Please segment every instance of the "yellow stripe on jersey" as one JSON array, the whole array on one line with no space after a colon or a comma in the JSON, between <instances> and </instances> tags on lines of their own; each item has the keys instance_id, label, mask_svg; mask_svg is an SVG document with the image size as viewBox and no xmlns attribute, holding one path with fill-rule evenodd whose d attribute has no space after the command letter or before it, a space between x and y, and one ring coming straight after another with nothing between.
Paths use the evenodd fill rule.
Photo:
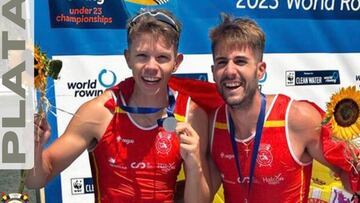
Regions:
<instances>
[{"instance_id":1,"label":"yellow stripe on jersey","mask_svg":"<svg viewBox=\"0 0 360 203\"><path fill-rule=\"evenodd\" d=\"M271 121L267 121L264 123L264 127L269 127L267 128L274 127L284 127L285 125L285 120L269 120Z\"/></svg>"},{"instance_id":2,"label":"yellow stripe on jersey","mask_svg":"<svg viewBox=\"0 0 360 203\"><path fill-rule=\"evenodd\" d=\"M284 127L285 125L285 121L283 120L269 120L271 121L267 121L264 123L264 127L270 128L273 127ZM225 130L227 129L227 123L217 122L215 124L215 128Z\"/></svg>"},{"instance_id":3,"label":"yellow stripe on jersey","mask_svg":"<svg viewBox=\"0 0 360 203\"><path fill-rule=\"evenodd\" d=\"M176 120L181 122L185 122L185 116L180 115L175 113L174 115Z\"/></svg>"},{"instance_id":4,"label":"yellow stripe on jersey","mask_svg":"<svg viewBox=\"0 0 360 203\"><path fill-rule=\"evenodd\" d=\"M215 124L215 128L225 130L227 129L227 123L216 122Z\"/></svg>"},{"instance_id":5,"label":"yellow stripe on jersey","mask_svg":"<svg viewBox=\"0 0 360 203\"><path fill-rule=\"evenodd\" d=\"M125 111L124 110L117 106L115 109L115 113L125 113Z\"/></svg>"}]
</instances>

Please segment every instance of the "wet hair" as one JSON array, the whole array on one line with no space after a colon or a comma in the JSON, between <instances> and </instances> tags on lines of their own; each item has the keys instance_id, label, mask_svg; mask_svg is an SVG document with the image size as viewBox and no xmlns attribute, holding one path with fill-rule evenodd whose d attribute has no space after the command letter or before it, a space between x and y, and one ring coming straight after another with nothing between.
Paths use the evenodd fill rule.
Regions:
<instances>
[{"instance_id":1,"label":"wet hair","mask_svg":"<svg viewBox=\"0 0 360 203\"><path fill-rule=\"evenodd\" d=\"M149 10L141 9L138 14L130 19L127 24L127 36L128 46L130 47L134 39L140 35L145 33L149 33L158 39L159 37L163 37L168 46L174 45L175 51L176 53L179 45L179 39L181 31L181 26L180 22L176 19L172 13L166 10L162 9Z\"/></svg>"},{"instance_id":2,"label":"wet hair","mask_svg":"<svg viewBox=\"0 0 360 203\"><path fill-rule=\"evenodd\" d=\"M255 56L258 61L262 61L265 43L265 34L259 26L255 21L249 18L235 18L227 14L221 13L222 22L211 30L210 32L211 46L213 54L215 49L218 44L223 44L227 47L232 48L251 48Z\"/></svg>"}]
</instances>

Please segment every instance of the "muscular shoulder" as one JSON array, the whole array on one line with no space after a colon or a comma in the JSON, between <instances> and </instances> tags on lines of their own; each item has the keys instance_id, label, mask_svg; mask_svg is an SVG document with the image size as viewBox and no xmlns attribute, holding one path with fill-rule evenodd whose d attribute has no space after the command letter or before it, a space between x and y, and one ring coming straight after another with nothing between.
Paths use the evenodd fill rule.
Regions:
<instances>
[{"instance_id":1,"label":"muscular shoulder","mask_svg":"<svg viewBox=\"0 0 360 203\"><path fill-rule=\"evenodd\" d=\"M74 117L78 117L78 118L82 117L86 117L82 119L81 120L81 121L85 121L88 119L84 119L87 118L94 118L101 119L102 115L103 117L108 111L104 105L108 99L109 100L111 97L111 93L107 91L101 95L97 97L82 104L77 111Z\"/></svg>"},{"instance_id":2,"label":"muscular shoulder","mask_svg":"<svg viewBox=\"0 0 360 203\"><path fill-rule=\"evenodd\" d=\"M288 125L291 131L302 136L303 137L310 137L308 138L314 137L315 134L319 134L320 127L321 123L321 116L317 109L309 103L304 101L294 101L291 106L290 108L288 120Z\"/></svg>"},{"instance_id":3,"label":"muscular shoulder","mask_svg":"<svg viewBox=\"0 0 360 203\"><path fill-rule=\"evenodd\" d=\"M109 118L111 118L111 112L104 106L105 102L109 100L112 96L109 91L105 91L103 94L89 101L88 101L81 105L73 117L69 125L67 130L75 131L80 134L86 134L91 135L98 138L98 137L102 132L104 127L103 126L109 122Z\"/></svg>"}]
</instances>

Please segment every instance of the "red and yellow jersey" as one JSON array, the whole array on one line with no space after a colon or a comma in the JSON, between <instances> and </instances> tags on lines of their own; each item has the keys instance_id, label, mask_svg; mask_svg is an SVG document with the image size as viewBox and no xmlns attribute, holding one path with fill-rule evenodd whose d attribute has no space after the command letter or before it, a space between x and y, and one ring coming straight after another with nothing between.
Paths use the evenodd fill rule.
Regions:
<instances>
[{"instance_id":1,"label":"red and yellow jersey","mask_svg":"<svg viewBox=\"0 0 360 203\"><path fill-rule=\"evenodd\" d=\"M95 202L122 202L127 203L134 202L138 203L145 202L173 202L174 191L177 175L181 167L182 159L180 153L179 139L174 133L167 133L157 125L145 128L139 125L131 118L130 114L121 110L117 104L121 103L125 106L131 94L132 87L126 89L126 84L132 86L134 82L125 81L111 89L115 96L104 105L114 113L113 117L105 132L95 148L90 154L90 160L95 188ZM185 121L188 107L190 101L189 97L173 91L176 98L175 108L174 113L177 120Z\"/></svg>"},{"instance_id":2,"label":"red and yellow jersey","mask_svg":"<svg viewBox=\"0 0 360 203\"><path fill-rule=\"evenodd\" d=\"M284 202L294 203L298 202L303 203L307 202L311 172L311 162L307 163L303 163L296 158L292 150L287 129L287 121L288 113L292 100L288 97L284 95L277 95L272 103L266 116L262 135L258 153L254 175L250 193L248 193L249 172L254 138L255 134L246 140L236 140L240 162L241 173L243 177L240 178L237 171L233 153L227 120L228 115L227 106L224 105L218 108L215 115L211 143L211 155L220 173L224 189L225 202L229 203L248 202L254 203L263 202Z\"/></svg>"}]
</instances>

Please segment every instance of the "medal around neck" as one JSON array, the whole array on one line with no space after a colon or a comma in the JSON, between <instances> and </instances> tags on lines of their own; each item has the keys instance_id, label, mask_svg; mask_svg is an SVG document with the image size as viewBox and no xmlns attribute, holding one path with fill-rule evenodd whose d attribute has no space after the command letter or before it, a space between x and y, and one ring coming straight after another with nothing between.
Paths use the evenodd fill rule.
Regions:
<instances>
[{"instance_id":1,"label":"medal around neck","mask_svg":"<svg viewBox=\"0 0 360 203\"><path fill-rule=\"evenodd\" d=\"M162 125L165 131L170 132L174 132L176 127L177 122L175 118L173 117L166 117L163 121Z\"/></svg>"}]
</instances>

